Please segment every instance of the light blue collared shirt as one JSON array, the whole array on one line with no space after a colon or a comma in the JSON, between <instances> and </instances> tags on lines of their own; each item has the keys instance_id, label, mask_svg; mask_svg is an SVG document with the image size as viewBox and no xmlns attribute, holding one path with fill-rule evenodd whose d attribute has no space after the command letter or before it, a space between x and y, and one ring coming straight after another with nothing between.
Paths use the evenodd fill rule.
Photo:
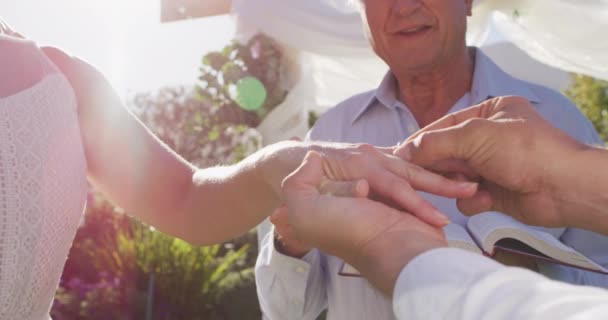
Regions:
<instances>
[{"instance_id":1,"label":"light blue collared shirt","mask_svg":"<svg viewBox=\"0 0 608 320\"><path fill-rule=\"evenodd\" d=\"M390 300L384 297L363 279L343 277L337 274L342 264L341 259L313 250L301 260L285 256L275 251L271 235L263 241L256 267L258 293L264 314L269 319L313 319L328 305L328 320L394 319ZM421 128L411 112L396 96L396 88L394 76L389 72L376 90L353 96L325 113L317 122L309 134L309 140L360 143L367 143L379 146L394 146ZM491 97L513 95L524 97L552 124L580 141L591 144L602 144L601 140L591 124L566 97L550 89L516 79L505 73L479 50L477 50L472 88L448 112L452 113L479 103ZM576 229L551 229L551 233L561 236L561 240L600 264L608 267L608 237ZM608 276L546 263L539 263L543 274L566 281L608 287ZM453 222L464 225L468 219L458 211L455 200L424 193L424 197L449 216Z\"/></svg>"}]
</instances>

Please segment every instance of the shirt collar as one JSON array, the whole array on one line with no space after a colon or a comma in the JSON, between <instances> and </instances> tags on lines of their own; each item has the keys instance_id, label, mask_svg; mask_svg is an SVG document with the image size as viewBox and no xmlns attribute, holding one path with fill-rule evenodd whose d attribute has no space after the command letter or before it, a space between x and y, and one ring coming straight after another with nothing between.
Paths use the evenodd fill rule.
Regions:
<instances>
[{"instance_id":1,"label":"shirt collar","mask_svg":"<svg viewBox=\"0 0 608 320\"><path fill-rule=\"evenodd\" d=\"M480 50L476 48L476 55L475 70L471 92L473 100L476 104L493 97L514 95L525 98L531 102L536 104L541 102L540 98L532 91L527 83L521 80L515 78L504 71L498 66L484 53Z\"/></svg>"},{"instance_id":2,"label":"shirt collar","mask_svg":"<svg viewBox=\"0 0 608 320\"><path fill-rule=\"evenodd\" d=\"M487 56L480 50L476 48L475 66L471 91L472 101L477 104L494 97L511 95L524 97L532 103L541 103L540 98L530 90L526 83L509 75L499 67ZM385 75L379 86L357 112L352 115L351 124L357 120L372 106L378 103L383 106L389 108L403 107L403 104L398 101L396 95L396 81L390 69Z\"/></svg>"},{"instance_id":3,"label":"shirt collar","mask_svg":"<svg viewBox=\"0 0 608 320\"><path fill-rule=\"evenodd\" d=\"M394 108L398 105L403 105L398 102L396 95L396 81L391 71L388 70L377 89L375 89L366 101L357 112L353 114L351 121L352 124L361 117L371 106L376 105L376 101L382 106L388 108Z\"/></svg>"}]
</instances>

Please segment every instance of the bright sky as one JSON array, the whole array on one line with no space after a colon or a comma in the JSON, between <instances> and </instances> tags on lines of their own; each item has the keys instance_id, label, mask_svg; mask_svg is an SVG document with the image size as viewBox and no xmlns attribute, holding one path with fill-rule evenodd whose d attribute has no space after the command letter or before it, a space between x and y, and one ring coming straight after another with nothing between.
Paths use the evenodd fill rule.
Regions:
<instances>
[{"instance_id":1,"label":"bright sky","mask_svg":"<svg viewBox=\"0 0 608 320\"><path fill-rule=\"evenodd\" d=\"M204 53L221 48L232 39L235 30L231 17L224 16L163 24L160 23L160 0L0 0L0 16L17 31L42 45L52 45L63 49L67 52L91 63L104 73L121 95L144 90L152 90L164 85L183 84L192 84L196 79L201 59Z\"/></svg>"}]
</instances>

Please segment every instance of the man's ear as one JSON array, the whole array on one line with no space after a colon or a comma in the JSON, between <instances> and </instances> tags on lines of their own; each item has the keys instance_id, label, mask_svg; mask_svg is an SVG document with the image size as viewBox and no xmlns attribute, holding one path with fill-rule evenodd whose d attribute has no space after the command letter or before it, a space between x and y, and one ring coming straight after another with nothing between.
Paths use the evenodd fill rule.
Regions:
<instances>
[{"instance_id":1,"label":"man's ear","mask_svg":"<svg viewBox=\"0 0 608 320\"><path fill-rule=\"evenodd\" d=\"M467 7L467 16L472 16L473 1L475 0L465 0L465 3Z\"/></svg>"}]
</instances>

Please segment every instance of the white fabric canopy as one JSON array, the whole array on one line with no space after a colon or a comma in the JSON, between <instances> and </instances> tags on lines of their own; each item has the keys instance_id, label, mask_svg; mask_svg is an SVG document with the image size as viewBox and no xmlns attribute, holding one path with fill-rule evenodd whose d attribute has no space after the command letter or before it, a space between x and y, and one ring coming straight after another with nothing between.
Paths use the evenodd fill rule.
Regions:
<instances>
[{"instance_id":1,"label":"white fabric canopy","mask_svg":"<svg viewBox=\"0 0 608 320\"><path fill-rule=\"evenodd\" d=\"M469 42L473 44L483 43L499 32L503 38L497 40L508 41L516 45L535 59L548 65L571 72L586 74L594 77L608 80L608 0L530 0L526 1L486 0L477 2L474 11L474 16L470 23Z\"/></svg>"},{"instance_id":2,"label":"white fabric canopy","mask_svg":"<svg viewBox=\"0 0 608 320\"><path fill-rule=\"evenodd\" d=\"M354 57L358 56L367 56L372 54L367 41L364 37L361 19L356 7L348 0L233 0L233 10L237 15L240 23L248 29L255 28L294 48L323 55Z\"/></svg>"},{"instance_id":3,"label":"white fabric canopy","mask_svg":"<svg viewBox=\"0 0 608 320\"><path fill-rule=\"evenodd\" d=\"M376 87L386 70L384 63L374 55L363 32L362 22L354 0L233 0L233 11L237 19L237 33L243 40L257 31L264 32L285 46L295 65L290 67L294 85L286 102L271 113L260 128L267 143L295 136L302 136L306 131L306 111L311 110L324 110L353 94ZM468 42L481 48L506 70L518 77L546 85L560 90L569 82L566 71L581 73L608 80L608 0L479 0L475 2L473 17L469 20Z\"/></svg>"}]
</instances>

